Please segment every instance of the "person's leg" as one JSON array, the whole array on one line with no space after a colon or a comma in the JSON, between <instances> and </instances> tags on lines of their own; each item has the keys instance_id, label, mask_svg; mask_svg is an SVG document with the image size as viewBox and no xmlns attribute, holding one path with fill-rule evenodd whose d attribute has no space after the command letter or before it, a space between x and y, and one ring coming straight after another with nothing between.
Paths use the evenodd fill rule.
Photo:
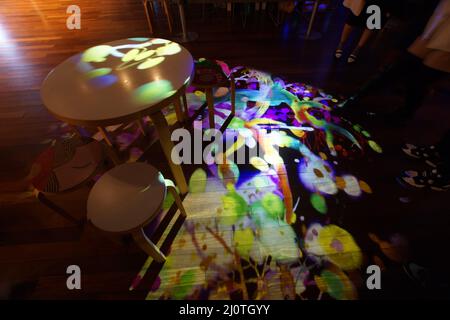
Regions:
<instances>
[{"instance_id":1,"label":"person's leg","mask_svg":"<svg viewBox=\"0 0 450 320\"><path fill-rule=\"evenodd\" d=\"M345 24L343 29L342 32L340 40L338 47L338 48L342 48L343 46L348 40L354 28L352 25L346 24Z\"/></svg>"},{"instance_id":2,"label":"person's leg","mask_svg":"<svg viewBox=\"0 0 450 320\"><path fill-rule=\"evenodd\" d=\"M373 34L375 32L372 30L370 30L366 28L363 32L357 45L354 49L349 58L348 57L348 62L351 63L355 62L361 49L365 46Z\"/></svg>"},{"instance_id":3,"label":"person's leg","mask_svg":"<svg viewBox=\"0 0 450 320\"><path fill-rule=\"evenodd\" d=\"M343 28L341 35L340 41L336 49L335 53L335 57L339 59L340 58L342 57L343 52L343 48L345 44L348 40L354 28L353 26L347 23L346 23Z\"/></svg>"},{"instance_id":4,"label":"person's leg","mask_svg":"<svg viewBox=\"0 0 450 320\"><path fill-rule=\"evenodd\" d=\"M418 108L422 105L425 98L427 94L429 89L429 85L433 83L438 80L445 75L445 72L440 71L426 66L422 64L419 70L420 72L414 75L406 78L405 81L406 88L405 95L405 102L404 106L399 109L392 114L395 118L404 119L412 117Z\"/></svg>"},{"instance_id":5,"label":"person's leg","mask_svg":"<svg viewBox=\"0 0 450 320\"><path fill-rule=\"evenodd\" d=\"M394 84L417 73L417 70L421 68L422 63L421 59L407 52L406 52L394 61L382 67L378 73L373 76L367 81L350 97L340 105L342 108L349 109L356 106L358 104L359 100L373 93L378 90L391 87Z\"/></svg>"}]
</instances>

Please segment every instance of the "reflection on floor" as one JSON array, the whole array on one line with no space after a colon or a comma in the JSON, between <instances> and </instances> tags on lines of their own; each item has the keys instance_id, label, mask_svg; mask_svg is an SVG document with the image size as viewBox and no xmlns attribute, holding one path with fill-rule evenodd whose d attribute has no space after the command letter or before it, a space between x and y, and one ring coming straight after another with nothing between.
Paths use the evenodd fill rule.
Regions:
<instances>
[{"instance_id":1,"label":"reflection on floor","mask_svg":"<svg viewBox=\"0 0 450 320\"><path fill-rule=\"evenodd\" d=\"M321 90L301 83L287 83L266 73L241 67L233 68L238 88L236 100L237 113L226 131L225 140L233 139L223 153L229 157L225 164L201 166L194 171L189 180L190 192L183 202L189 215L172 245L168 259L149 291L147 299L319 299L324 298L353 299L358 297L358 289L365 284L366 265L375 264L383 267L383 259L402 259L401 254L387 243L381 243L375 234L369 234L370 238L388 252L384 257L365 256L354 238L339 222L339 212L348 202L361 201L375 192L358 170L358 163L366 162L382 153L382 149L369 132L359 125L333 115L333 110L339 101ZM230 111L229 95L222 89L216 100L216 127L225 121ZM203 93L191 88L188 98L191 112L204 103ZM245 148L249 159L246 165L235 164L233 155ZM152 261L149 257L130 288L137 287ZM207 114L201 114L194 127L198 130L208 126Z\"/></svg>"}]
</instances>

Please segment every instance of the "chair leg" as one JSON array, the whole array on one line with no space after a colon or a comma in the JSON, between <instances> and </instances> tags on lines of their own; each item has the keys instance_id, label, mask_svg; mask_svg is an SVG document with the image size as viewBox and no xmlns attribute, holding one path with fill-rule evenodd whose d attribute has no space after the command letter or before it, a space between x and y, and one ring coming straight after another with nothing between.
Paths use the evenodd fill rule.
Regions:
<instances>
[{"instance_id":1,"label":"chair leg","mask_svg":"<svg viewBox=\"0 0 450 320\"><path fill-rule=\"evenodd\" d=\"M176 189L173 184L174 183L168 185L167 180L166 178L166 183L167 189L172 195L178 208L180 211L181 215L185 218L187 217L187 215L181 199Z\"/></svg>"},{"instance_id":2,"label":"chair leg","mask_svg":"<svg viewBox=\"0 0 450 320\"><path fill-rule=\"evenodd\" d=\"M169 30L170 33L173 33L172 17L171 16L168 2L167 0L163 0L163 5L165 14L167 19Z\"/></svg>"},{"instance_id":3,"label":"chair leg","mask_svg":"<svg viewBox=\"0 0 450 320\"><path fill-rule=\"evenodd\" d=\"M79 221L66 212L65 210L57 205L45 196L42 192L35 190L36 196L39 201L66 219L72 222L77 225L82 225L84 221L84 220Z\"/></svg>"},{"instance_id":4,"label":"chair leg","mask_svg":"<svg viewBox=\"0 0 450 320\"><path fill-rule=\"evenodd\" d=\"M147 21L150 32L150 34L153 34L153 28L152 24L151 19L148 8L149 2L149 0L143 0L144 9L146 14ZM152 8L152 5L150 1L150 5Z\"/></svg>"},{"instance_id":5,"label":"chair leg","mask_svg":"<svg viewBox=\"0 0 450 320\"><path fill-rule=\"evenodd\" d=\"M215 128L214 109L214 100L213 95L212 88L207 88L206 91L206 98L208 107L209 117L209 124L211 129L213 129Z\"/></svg>"},{"instance_id":6,"label":"chair leg","mask_svg":"<svg viewBox=\"0 0 450 320\"><path fill-rule=\"evenodd\" d=\"M140 248L144 251L156 261L160 263L162 263L166 261L166 257L160 250L145 234L142 228L139 228L139 230L133 232L132 235L134 239Z\"/></svg>"}]
</instances>

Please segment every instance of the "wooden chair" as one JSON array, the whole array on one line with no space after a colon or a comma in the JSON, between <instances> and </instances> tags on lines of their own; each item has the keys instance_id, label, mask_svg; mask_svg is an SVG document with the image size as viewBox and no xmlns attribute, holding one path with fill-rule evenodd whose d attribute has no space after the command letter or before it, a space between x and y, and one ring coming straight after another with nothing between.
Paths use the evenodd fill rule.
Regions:
<instances>
[{"instance_id":1,"label":"wooden chair","mask_svg":"<svg viewBox=\"0 0 450 320\"><path fill-rule=\"evenodd\" d=\"M87 205L88 219L96 228L109 233L122 234L131 234L138 246L157 262L164 262L167 258L150 239L147 231L149 224L157 224L162 216L162 207L167 191L171 193L182 217L186 218L186 213L179 195L172 181L163 178L162 174L151 165L141 162L134 162L120 165L107 172L99 179L90 192Z\"/></svg>"},{"instance_id":2,"label":"wooden chair","mask_svg":"<svg viewBox=\"0 0 450 320\"><path fill-rule=\"evenodd\" d=\"M209 116L209 122L210 128L215 128L214 111L214 103L213 88L224 87L230 87L231 103L231 113L229 118L235 116L235 82L232 74L228 75L225 74L219 64L213 60L200 59L195 62L195 73L192 85L196 88L205 90L207 104Z\"/></svg>"},{"instance_id":3,"label":"wooden chair","mask_svg":"<svg viewBox=\"0 0 450 320\"><path fill-rule=\"evenodd\" d=\"M145 11L148 25L150 32L150 34L153 34L153 29L152 19L155 15L154 4L152 3L157 1L153 0L141 0L143 4ZM160 3L164 11L167 21L169 29L169 32L172 33L173 31L173 26L172 17L170 12L170 8L169 1L167 0L159 0Z\"/></svg>"},{"instance_id":4,"label":"wooden chair","mask_svg":"<svg viewBox=\"0 0 450 320\"><path fill-rule=\"evenodd\" d=\"M63 209L50 200L49 196L70 192L80 188L93 178L100 170L106 159L106 153L102 144L94 139L81 137L75 134L68 138L54 140L49 148L40 154L33 164L30 175L30 181L34 189L36 197L39 201L70 221L76 224L82 224L84 220L77 220Z\"/></svg>"}]
</instances>

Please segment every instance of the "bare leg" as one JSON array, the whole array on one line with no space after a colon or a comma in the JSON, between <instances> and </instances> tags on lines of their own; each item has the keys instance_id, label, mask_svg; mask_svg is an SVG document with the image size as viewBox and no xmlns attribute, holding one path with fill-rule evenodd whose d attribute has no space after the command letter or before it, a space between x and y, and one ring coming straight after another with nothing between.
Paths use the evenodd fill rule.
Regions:
<instances>
[{"instance_id":1,"label":"bare leg","mask_svg":"<svg viewBox=\"0 0 450 320\"><path fill-rule=\"evenodd\" d=\"M349 63L354 63L360 51L367 43L373 34L374 33L373 30L365 29L357 45L357 46L353 51L348 60Z\"/></svg>"},{"instance_id":2,"label":"bare leg","mask_svg":"<svg viewBox=\"0 0 450 320\"><path fill-rule=\"evenodd\" d=\"M349 38L353 30L353 26L349 25L350 24L345 24L343 29L342 32L340 41L336 49L335 53L335 57L339 60L342 56L343 52L343 48L345 44Z\"/></svg>"},{"instance_id":3,"label":"bare leg","mask_svg":"<svg viewBox=\"0 0 450 320\"><path fill-rule=\"evenodd\" d=\"M338 49L342 49L343 45L347 42L354 28L353 26L346 24L345 24L343 29L342 32L340 42L338 46Z\"/></svg>"}]
</instances>

